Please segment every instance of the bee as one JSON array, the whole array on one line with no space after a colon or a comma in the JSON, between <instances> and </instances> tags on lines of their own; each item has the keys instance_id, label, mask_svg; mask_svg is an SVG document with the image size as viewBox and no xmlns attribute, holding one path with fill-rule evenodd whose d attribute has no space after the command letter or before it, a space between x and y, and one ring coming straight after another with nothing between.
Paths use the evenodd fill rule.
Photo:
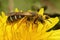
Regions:
<instances>
[{"instance_id":1,"label":"bee","mask_svg":"<svg viewBox=\"0 0 60 40\"><path fill-rule=\"evenodd\" d=\"M7 19L8 22L14 22L23 18L23 17L27 17L27 21L33 21L33 23L36 23L37 20L42 23L44 23L45 22L42 16L37 14L37 12L11 12ZM47 19L48 19L47 15L46 18Z\"/></svg>"},{"instance_id":2,"label":"bee","mask_svg":"<svg viewBox=\"0 0 60 40\"><path fill-rule=\"evenodd\" d=\"M8 22L13 22L18 20L21 19L26 16L27 18L28 16L27 20L31 20L31 19L35 14L34 13L26 12L11 12L7 19Z\"/></svg>"}]
</instances>

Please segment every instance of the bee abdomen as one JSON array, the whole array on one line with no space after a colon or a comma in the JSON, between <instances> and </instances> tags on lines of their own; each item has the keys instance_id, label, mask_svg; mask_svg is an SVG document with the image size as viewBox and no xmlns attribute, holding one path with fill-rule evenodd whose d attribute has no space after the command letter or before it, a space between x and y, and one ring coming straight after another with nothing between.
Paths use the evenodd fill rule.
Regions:
<instances>
[{"instance_id":1,"label":"bee abdomen","mask_svg":"<svg viewBox=\"0 0 60 40\"><path fill-rule=\"evenodd\" d=\"M13 16L9 16L7 20L10 22L17 21L19 19L23 18L25 16L23 15L11 15Z\"/></svg>"}]
</instances>

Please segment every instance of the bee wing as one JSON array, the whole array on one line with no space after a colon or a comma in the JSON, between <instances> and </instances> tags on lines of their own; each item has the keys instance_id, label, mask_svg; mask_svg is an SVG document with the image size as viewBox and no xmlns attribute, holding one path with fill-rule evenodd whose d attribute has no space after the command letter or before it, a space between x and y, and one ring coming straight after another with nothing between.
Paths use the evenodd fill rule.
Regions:
<instances>
[{"instance_id":1,"label":"bee wing","mask_svg":"<svg viewBox=\"0 0 60 40\"><path fill-rule=\"evenodd\" d=\"M12 12L8 14L8 16L17 15L28 16L32 16L37 15L36 12Z\"/></svg>"},{"instance_id":2,"label":"bee wing","mask_svg":"<svg viewBox=\"0 0 60 40\"><path fill-rule=\"evenodd\" d=\"M7 16L18 15L22 14L22 12L10 12L12 13L8 13Z\"/></svg>"},{"instance_id":3,"label":"bee wing","mask_svg":"<svg viewBox=\"0 0 60 40\"><path fill-rule=\"evenodd\" d=\"M34 16L38 14L35 12L25 12L23 13L22 14L22 15L29 16Z\"/></svg>"}]
</instances>

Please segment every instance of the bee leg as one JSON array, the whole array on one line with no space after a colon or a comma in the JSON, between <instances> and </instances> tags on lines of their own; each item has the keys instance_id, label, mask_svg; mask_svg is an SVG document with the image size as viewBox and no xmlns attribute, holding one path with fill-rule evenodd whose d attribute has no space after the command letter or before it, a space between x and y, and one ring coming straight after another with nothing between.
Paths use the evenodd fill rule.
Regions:
<instances>
[{"instance_id":1,"label":"bee leg","mask_svg":"<svg viewBox=\"0 0 60 40\"><path fill-rule=\"evenodd\" d=\"M33 17L27 17L28 22L29 21L33 20Z\"/></svg>"},{"instance_id":2,"label":"bee leg","mask_svg":"<svg viewBox=\"0 0 60 40\"><path fill-rule=\"evenodd\" d=\"M47 15L46 14L45 19L49 19L51 17Z\"/></svg>"},{"instance_id":3,"label":"bee leg","mask_svg":"<svg viewBox=\"0 0 60 40\"><path fill-rule=\"evenodd\" d=\"M45 19L51 23L53 23L49 20L47 19L51 18L47 15L46 15Z\"/></svg>"},{"instance_id":4,"label":"bee leg","mask_svg":"<svg viewBox=\"0 0 60 40\"><path fill-rule=\"evenodd\" d=\"M38 18L35 18L34 23L34 24L38 24L36 22Z\"/></svg>"},{"instance_id":5,"label":"bee leg","mask_svg":"<svg viewBox=\"0 0 60 40\"><path fill-rule=\"evenodd\" d=\"M27 20L30 21L30 17L28 17Z\"/></svg>"},{"instance_id":6,"label":"bee leg","mask_svg":"<svg viewBox=\"0 0 60 40\"><path fill-rule=\"evenodd\" d=\"M44 19L40 17L38 17L38 21L42 22L40 23L45 23Z\"/></svg>"},{"instance_id":7,"label":"bee leg","mask_svg":"<svg viewBox=\"0 0 60 40\"><path fill-rule=\"evenodd\" d=\"M49 20L46 21L50 21L48 22L53 23Z\"/></svg>"}]
</instances>

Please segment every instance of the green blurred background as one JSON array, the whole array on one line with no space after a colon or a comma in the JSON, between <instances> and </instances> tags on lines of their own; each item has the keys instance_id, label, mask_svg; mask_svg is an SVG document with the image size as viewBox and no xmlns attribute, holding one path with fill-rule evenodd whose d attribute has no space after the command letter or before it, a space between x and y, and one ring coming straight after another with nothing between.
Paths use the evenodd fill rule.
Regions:
<instances>
[{"instance_id":1,"label":"green blurred background","mask_svg":"<svg viewBox=\"0 0 60 40\"><path fill-rule=\"evenodd\" d=\"M21 10L27 10L32 8L30 7L36 3L34 2L36 2L40 3L38 1L40 0L0 0L0 13L3 9L3 11L8 12L9 10L9 5L10 7L13 6L13 9L12 10L16 9L14 8L19 8ZM10 2L9 3L9 1L10 1Z\"/></svg>"},{"instance_id":2,"label":"green blurred background","mask_svg":"<svg viewBox=\"0 0 60 40\"><path fill-rule=\"evenodd\" d=\"M0 13L1 11L5 11L7 14L9 11L14 10L15 8L19 8L20 10L28 10L31 9L32 6L42 7L41 6L46 5L47 2L49 3L47 4L48 8L46 12L52 13L52 12L57 12L57 13L60 13L59 10L60 10L60 0L0 0ZM52 8L55 8L53 11ZM50 6L55 5L53 7ZM46 1L48 1L46 2Z\"/></svg>"}]
</instances>

